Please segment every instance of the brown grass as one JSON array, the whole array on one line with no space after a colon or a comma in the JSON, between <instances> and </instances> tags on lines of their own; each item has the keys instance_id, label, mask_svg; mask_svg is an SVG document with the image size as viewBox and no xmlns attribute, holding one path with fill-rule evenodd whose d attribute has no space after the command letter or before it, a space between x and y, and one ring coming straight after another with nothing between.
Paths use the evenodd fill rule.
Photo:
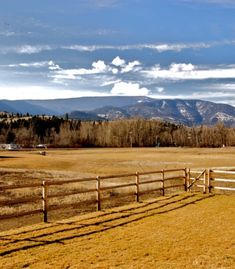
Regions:
<instances>
[{"instance_id":1,"label":"brown grass","mask_svg":"<svg viewBox=\"0 0 235 269\"><path fill-rule=\"evenodd\" d=\"M4 269L13 268L126 268L229 268L235 268L235 231L234 227L235 217L235 196L228 196L222 195L210 196L190 194L185 194L157 198L140 203L111 209L101 212L91 213L63 221L56 221L52 214L64 216L62 211L51 214L52 223L46 224L41 223L17 229L0 232L0 267ZM89 149L67 150L47 150L47 156L42 156L36 151L0 152L0 186L4 185L40 181L44 179L62 179L81 178L90 176L129 173L164 169L189 167L194 168L235 168L235 148L200 149L178 148L128 148L124 149ZM4 222L7 227L22 226L30 220L35 224L43 219L36 216ZM11 193L0 193L0 198L21 197L20 191L15 194ZM113 193L114 199L117 193Z\"/></svg>"},{"instance_id":2,"label":"brown grass","mask_svg":"<svg viewBox=\"0 0 235 269\"><path fill-rule=\"evenodd\" d=\"M132 268L212 268L235 268L235 232L234 228L235 214L235 196L224 196L218 195L214 196L186 194L188 195L175 195L168 197L150 200L140 204L132 204L127 206L90 214L55 223L35 225L30 227L0 233L1 245L0 255L1 267L5 269L30 268Z\"/></svg>"},{"instance_id":3,"label":"brown grass","mask_svg":"<svg viewBox=\"0 0 235 269\"><path fill-rule=\"evenodd\" d=\"M218 167L235 167L235 160L234 156L235 152L235 148L218 148L214 149L200 148L124 148L120 149L89 149L67 150L47 150L47 156L41 156L38 151L28 151L10 152L2 151L0 158L0 168L12 168L38 170L60 171L73 172L79 174L92 174L99 175L128 172L156 170L160 169L190 167L195 168Z\"/></svg>"}]
</instances>

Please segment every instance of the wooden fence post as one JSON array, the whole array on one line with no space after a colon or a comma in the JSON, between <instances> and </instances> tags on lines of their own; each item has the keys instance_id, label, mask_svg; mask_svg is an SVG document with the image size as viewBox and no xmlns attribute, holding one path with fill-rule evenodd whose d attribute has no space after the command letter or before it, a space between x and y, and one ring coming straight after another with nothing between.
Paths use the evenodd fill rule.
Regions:
<instances>
[{"instance_id":1,"label":"wooden fence post","mask_svg":"<svg viewBox=\"0 0 235 269\"><path fill-rule=\"evenodd\" d=\"M191 187L191 171L189 167L187 171L188 176L188 191L191 192L191 188L189 188L190 185Z\"/></svg>"},{"instance_id":2,"label":"wooden fence post","mask_svg":"<svg viewBox=\"0 0 235 269\"><path fill-rule=\"evenodd\" d=\"M205 169L203 176L204 176L203 179L203 193L206 194L207 192L207 172Z\"/></svg>"},{"instance_id":3,"label":"wooden fence post","mask_svg":"<svg viewBox=\"0 0 235 269\"><path fill-rule=\"evenodd\" d=\"M188 168L185 168L185 176L184 181L185 191L188 191Z\"/></svg>"},{"instance_id":4,"label":"wooden fence post","mask_svg":"<svg viewBox=\"0 0 235 269\"><path fill-rule=\"evenodd\" d=\"M210 179L211 175L211 170L209 169L207 169L207 181L208 193L211 193L211 177Z\"/></svg>"},{"instance_id":5,"label":"wooden fence post","mask_svg":"<svg viewBox=\"0 0 235 269\"><path fill-rule=\"evenodd\" d=\"M140 173L136 172L136 201L139 202L139 198L140 194L139 189L139 174Z\"/></svg>"},{"instance_id":6,"label":"wooden fence post","mask_svg":"<svg viewBox=\"0 0 235 269\"><path fill-rule=\"evenodd\" d=\"M162 172L162 195L165 196L165 185L164 180L165 182L165 176L164 169L160 172Z\"/></svg>"},{"instance_id":7,"label":"wooden fence post","mask_svg":"<svg viewBox=\"0 0 235 269\"><path fill-rule=\"evenodd\" d=\"M47 195L48 189L47 181L43 181L42 184L42 196L43 206L43 210L44 222L48 222L48 199Z\"/></svg>"},{"instance_id":8,"label":"wooden fence post","mask_svg":"<svg viewBox=\"0 0 235 269\"><path fill-rule=\"evenodd\" d=\"M100 211L101 209L101 197L100 182L100 178L98 175L96 178L96 185L97 199L97 210Z\"/></svg>"}]
</instances>

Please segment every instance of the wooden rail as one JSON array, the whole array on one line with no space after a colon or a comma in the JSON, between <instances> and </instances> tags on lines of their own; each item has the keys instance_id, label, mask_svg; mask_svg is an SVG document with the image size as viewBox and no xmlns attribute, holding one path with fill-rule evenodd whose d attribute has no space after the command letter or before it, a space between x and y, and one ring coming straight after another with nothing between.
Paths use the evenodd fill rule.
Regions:
<instances>
[{"instance_id":1,"label":"wooden rail","mask_svg":"<svg viewBox=\"0 0 235 269\"><path fill-rule=\"evenodd\" d=\"M1 191L6 190L19 189L26 188L41 187L41 183L35 183L33 184L20 184L5 186L1 186L0 189Z\"/></svg>"},{"instance_id":2,"label":"wooden rail","mask_svg":"<svg viewBox=\"0 0 235 269\"><path fill-rule=\"evenodd\" d=\"M210 187L215 190L226 191L232 192L235 191L235 171L230 171L214 170L210 170Z\"/></svg>"},{"instance_id":3,"label":"wooden rail","mask_svg":"<svg viewBox=\"0 0 235 269\"><path fill-rule=\"evenodd\" d=\"M10 185L6 186L0 186L0 193L11 192L21 189L26 189L27 196L14 199L0 200L0 208L11 211L8 213L0 215L0 220L42 213L44 223L48 221L48 215L49 211L65 208L74 207L78 207L82 205L96 205L97 210L101 210L103 201L108 201L113 198L119 198L129 196L135 196L136 202L140 202L141 196L151 193L160 192L163 197L170 188L174 191L178 188L183 188L184 191L191 191L196 187L200 189L202 188L204 193L209 193L213 191L235 191L235 171L228 171L205 169L202 171L194 171L187 168L181 169L173 169L131 173L116 175L100 176L87 178L66 180L45 180L40 183ZM41 195L28 195L36 189L41 192ZM32 208L27 210L24 206L32 204ZM61 199L58 204L52 204L56 199ZM69 197L70 201L65 202L63 199ZM84 194L83 199L77 198ZM63 185L67 186L64 189ZM13 213L14 210L18 212Z\"/></svg>"},{"instance_id":4,"label":"wooden rail","mask_svg":"<svg viewBox=\"0 0 235 269\"><path fill-rule=\"evenodd\" d=\"M78 179L64 180L45 180L40 183L24 184L20 184L0 187L0 192L9 191L13 191L19 189L31 189L25 192L28 193L36 188L41 189L41 196L33 196L0 201L0 207L9 208L13 210L16 209L17 213L12 213L0 215L0 220L22 216L43 213L43 221L48 222L48 211L76 206L80 206L83 204L97 204L97 210L101 210L103 201L111 200L113 196L119 198L129 196L136 196L136 201L139 202L142 195L156 191L161 191L164 196L167 189L172 189L180 187L185 187L186 177L186 169L177 169L161 170L145 172L141 172L94 177ZM89 194L94 194L96 198L94 199L89 198L82 201L77 201L75 197L71 202L67 203L63 202L59 204L49 204L53 199L71 197L78 195ZM34 204L39 202L39 209L35 210L21 211L18 205ZM76 185L73 190L69 189L64 190L54 193L55 187L59 187L65 185L67 186ZM118 190L118 194L114 196L110 195L114 190ZM82 183L89 183L89 186L82 187ZM108 198L102 195L109 193ZM109 180L117 180L111 184ZM147 191L144 186L148 186ZM168 182L172 183L170 186ZM180 172L183 175L179 175Z\"/></svg>"},{"instance_id":5,"label":"wooden rail","mask_svg":"<svg viewBox=\"0 0 235 269\"><path fill-rule=\"evenodd\" d=\"M209 193L216 190L226 191L230 191L231 192L235 191L235 171L219 170L206 169L201 172L199 171L192 171L192 169L189 173L189 177L192 181L192 182L188 187L189 191L192 187L196 186L198 188L203 188L203 192L205 193ZM192 174L199 174L195 177L192 177Z\"/></svg>"}]
</instances>

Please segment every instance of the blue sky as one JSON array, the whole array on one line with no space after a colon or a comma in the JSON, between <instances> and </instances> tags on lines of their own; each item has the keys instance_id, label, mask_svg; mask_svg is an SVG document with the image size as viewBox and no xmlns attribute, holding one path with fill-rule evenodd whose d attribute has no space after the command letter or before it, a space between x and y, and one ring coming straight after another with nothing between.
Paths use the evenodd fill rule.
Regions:
<instances>
[{"instance_id":1,"label":"blue sky","mask_svg":"<svg viewBox=\"0 0 235 269\"><path fill-rule=\"evenodd\" d=\"M38 1L26 0L0 0L1 5L0 14L0 99L40 99L63 98L87 96L128 95L146 95L157 98L171 98L200 99L231 104L235 106L235 0L66 0L42 0Z\"/></svg>"}]
</instances>

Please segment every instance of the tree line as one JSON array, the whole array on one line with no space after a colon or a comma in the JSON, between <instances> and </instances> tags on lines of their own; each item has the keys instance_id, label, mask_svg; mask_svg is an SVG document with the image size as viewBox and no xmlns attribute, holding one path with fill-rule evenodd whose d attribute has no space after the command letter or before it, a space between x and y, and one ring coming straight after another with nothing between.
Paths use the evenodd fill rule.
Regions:
<instances>
[{"instance_id":1,"label":"tree line","mask_svg":"<svg viewBox=\"0 0 235 269\"><path fill-rule=\"evenodd\" d=\"M235 146L235 128L229 128L220 123L214 126L201 126L189 127L178 124L155 120L135 119L108 121L88 121L72 120L56 117L45 117L41 116L25 117L16 117L18 118L10 117L6 118L2 117L0 123L0 144L11 143L19 144L23 147L32 147L41 143L46 144L50 147L152 147L159 146L166 147L170 146L193 147L210 147Z\"/></svg>"}]
</instances>

